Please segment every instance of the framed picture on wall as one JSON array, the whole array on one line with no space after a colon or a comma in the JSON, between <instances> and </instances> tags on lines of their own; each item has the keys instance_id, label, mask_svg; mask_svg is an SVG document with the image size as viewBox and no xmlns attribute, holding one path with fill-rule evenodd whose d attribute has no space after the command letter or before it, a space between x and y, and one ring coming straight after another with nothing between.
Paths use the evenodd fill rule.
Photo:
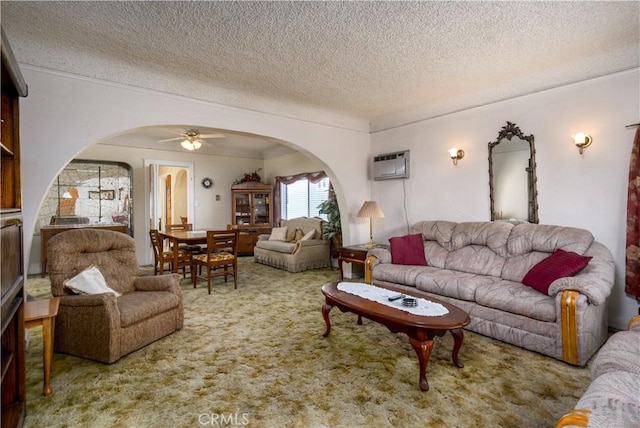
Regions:
<instances>
[{"instance_id":1,"label":"framed picture on wall","mask_svg":"<svg viewBox=\"0 0 640 428\"><path fill-rule=\"evenodd\" d=\"M102 191L89 191L89 199L114 200L115 196L115 191L113 190L104 190Z\"/></svg>"}]
</instances>

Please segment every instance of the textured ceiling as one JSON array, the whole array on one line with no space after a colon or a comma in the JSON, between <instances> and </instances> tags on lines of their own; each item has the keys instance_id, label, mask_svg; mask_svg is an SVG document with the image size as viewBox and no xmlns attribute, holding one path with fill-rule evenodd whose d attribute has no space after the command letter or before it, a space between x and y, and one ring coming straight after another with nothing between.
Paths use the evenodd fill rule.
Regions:
<instances>
[{"instance_id":1,"label":"textured ceiling","mask_svg":"<svg viewBox=\"0 0 640 428\"><path fill-rule=\"evenodd\" d=\"M640 2L245 2L57 2L1 1L1 21L19 63L27 64L229 105L357 129L380 130L447 113L640 66Z\"/></svg>"}]
</instances>

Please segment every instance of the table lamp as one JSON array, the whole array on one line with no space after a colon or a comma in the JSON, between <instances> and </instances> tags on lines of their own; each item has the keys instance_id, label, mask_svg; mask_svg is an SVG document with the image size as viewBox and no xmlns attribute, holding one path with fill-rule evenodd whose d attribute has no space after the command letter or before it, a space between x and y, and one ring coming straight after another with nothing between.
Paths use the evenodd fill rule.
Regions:
<instances>
[{"instance_id":1,"label":"table lamp","mask_svg":"<svg viewBox=\"0 0 640 428\"><path fill-rule=\"evenodd\" d=\"M357 217L364 218L369 218L370 226L370 241L364 246L367 248L372 248L376 245L373 240L372 229L372 218L384 218L384 214L379 206L376 201L365 201L357 214Z\"/></svg>"}]
</instances>

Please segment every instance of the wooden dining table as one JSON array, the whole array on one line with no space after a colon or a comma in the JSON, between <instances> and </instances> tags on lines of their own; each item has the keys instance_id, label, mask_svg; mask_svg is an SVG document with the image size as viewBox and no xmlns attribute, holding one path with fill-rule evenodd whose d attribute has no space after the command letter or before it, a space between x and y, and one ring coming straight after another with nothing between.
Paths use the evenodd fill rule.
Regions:
<instances>
[{"instance_id":1,"label":"wooden dining table","mask_svg":"<svg viewBox=\"0 0 640 428\"><path fill-rule=\"evenodd\" d=\"M173 253L174 261L172 269L174 273L178 273L179 249L179 244L195 245L198 244L206 244L207 238L207 230L195 231L173 230L175 231L159 231L159 235L162 240L166 239L170 242Z\"/></svg>"}]
</instances>

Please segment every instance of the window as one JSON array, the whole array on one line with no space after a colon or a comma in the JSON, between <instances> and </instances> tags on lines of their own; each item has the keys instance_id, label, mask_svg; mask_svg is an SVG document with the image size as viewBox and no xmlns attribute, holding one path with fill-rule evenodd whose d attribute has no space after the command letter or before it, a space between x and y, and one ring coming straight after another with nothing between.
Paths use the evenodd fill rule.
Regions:
<instances>
[{"instance_id":1,"label":"window","mask_svg":"<svg viewBox=\"0 0 640 428\"><path fill-rule=\"evenodd\" d=\"M326 220L326 214L319 214L319 210L318 206L324 201L328 199L328 195L330 180L326 177L315 184L306 179L301 179L291 184L281 184L281 215L282 219L290 219L303 216L308 217L320 217Z\"/></svg>"}]
</instances>

